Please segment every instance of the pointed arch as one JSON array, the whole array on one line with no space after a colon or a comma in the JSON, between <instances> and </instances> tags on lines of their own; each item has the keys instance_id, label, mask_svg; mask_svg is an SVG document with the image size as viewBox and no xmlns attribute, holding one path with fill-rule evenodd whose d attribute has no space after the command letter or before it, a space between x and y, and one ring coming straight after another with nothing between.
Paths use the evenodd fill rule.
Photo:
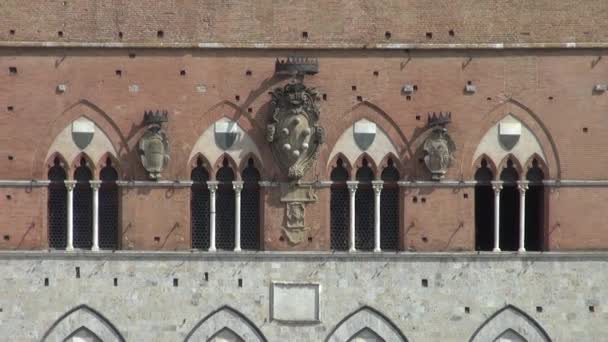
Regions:
<instances>
[{"instance_id":1,"label":"pointed arch","mask_svg":"<svg viewBox=\"0 0 608 342\"><path fill-rule=\"evenodd\" d=\"M328 336L324 342L340 342L349 341L354 337L361 333L366 327L376 335L386 341L403 342L407 342L407 339L395 324L380 312L368 306L363 306L350 314L340 321Z\"/></svg>"},{"instance_id":2,"label":"pointed arch","mask_svg":"<svg viewBox=\"0 0 608 342\"><path fill-rule=\"evenodd\" d=\"M266 342L267 340L261 332L246 316L229 306L224 306L212 312L197 323L184 340L186 342L207 342L213 337L218 335L222 331L227 329L245 341L250 342Z\"/></svg>"},{"instance_id":3,"label":"pointed arch","mask_svg":"<svg viewBox=\"0 0 608 342\"><path fill-rule=\"evenodd\" d=\"M531 155L525 163L523 167L523 173L524 173L522 178L525 178L526 174L532 169L535 167L537 167L542 171L543 175L543 179L546 179L550 177L549 174L549 169L544 159L542 159L539 155L535 154Z\"/></svg>"},{"instance_id":4,"label":"pointed arch","mask_svg":"<svg viewBox=\"0 0 608 342\"><path fill-rule=\"evenodd\" d=\"M100 169L97 168L95 163L94 163L92 158L86 153L84 152L79 152L73 159L70 165L70 168L74 170L78 169L79 167L83 166L81 162L84 158L85 162L84 168L85 166L91 173L92 178L90 179L93 180L98 179L98 175L97 174ZM73 179L73 174L72 177Z\"/></svg>"},{"instance_id":5,"label":"pointed arch","mask_svg":"<svg viewBox=\"0 0 608 342\"><path fill-rule=\"evenodd\" d=\"M337 163L338 159L342 159L342 167L344 167L350 176L351 175L353 174L353 167L351 161L341 152L337 152L332 158L328 164L327 171L328 179L332 179L331 178L332 173L337 166Z\"/></svg>"},{"instance_id":6,"label":"pointed arch","mask_svg":"<svg viewBox=\"0 0 608 342\"><path fill-rule=\"evenodd\" d=\"M240 180L239 167L235 160L228 153L224 153L217 158L214 163L211 170L211 175L212 179L217 180L217 174L220 170L222 168L226 166L230 168L234 173L234 180ZM224 164L225 160L227 162L225 166Z\"/></svg>"},{"instance_id":7,"label":"pointed arch","mask_svg":"<svg viewBox=\"0 0 608 342\"><path fill-rule=\"evenodd\" d=\"M463 151L463 169L466 173L472 163L482 151L477 151L479 146L483 139L492 129L496 129L499 122L510 116L521 123L524 130L528 130L535 139L540 147L541 154L544 158L553 178L557 179L561 178L561 163L555 141L547 127L542 121L537 113L519 101L513 98L509 98L486 114L480 125L481 129L473 131L466 142ZM529 155L521 156L517 156L521 160L527 160ZM473 174L465 174L465 176L471 177Z\"/></svg>"},{"instance_id":8,"label":"pointed arch","mask_svg":"<svg viewBox=\"0 0 608 342\"><path fill-rule=\"evenodd\" d=\"M106 152L100 157L95 164L100 173L107 165L108 167L108 159L111 163L111 167L115 169L118 175L119 179L123 177L120 176L123 175L123 170L121 166L120 160L113 154L109 152Z\"/></svg>"},{"instance_id":9,"label":"pointed arch","mask_svg":"<svg viewBox=\"0 0 608 342\"><path fill-rule=\"evenodd\" d=\"M498 174L499 174L497 165L494 160L484 153L482 153L482 154L478 156L473 164L473 169L472 176L473 174L473 179L477 180L476 174L480 168L487 168L491 171L494 180L496 179ZM485 160L485 164L484 166L484 162Z\"/></svg>"},{"instance_id":10,"label":"pointed arch","mask_svg":"<svg viewBox=\"0 0 608 342\"><path fill-rule=\"evenodd\" d=\"M84 328L96 336L102 341L107 342L124 342L125 340L116 327L106 318L98 312L86 305L80 305L70 310L57 319L44 335L41 340L43 342L62 342Z\"/></svg>"},{"instance_id":11,"label":"pointed arch","mask_svg":"<svg viewBox=\"0 0 608 342\"><path fill-rule=\"evenodd\" d=\"M40 177L41 169L39 166L40 161L48 159L51 153L58 151L62 153L68 160L72 160L81 151L72 140L71 133L71 129L72 123L78 120L85 120L93 123L95 128L93 139L89 145L84 149L93 160L98 160L103 153L110 152L118 159L122 156L126 155L130 151L127 140L123 135L117 125L107 113L96 105L85 99L82 99L69 106L57 117L48 124L49 128L46 134L42 135L36 145L34 155L32 167L34 177Z\"/></svg>"},{"instance_id":12,"label":"pointed arch","mask_svg":"<svg viewBox=\"0 0 608 342\"><path fill-rule=\"evenodd\" d=\"M509 167L509 162L511 162L513 167L517 173L518 175L518 180L522 179L524 177L525 173L523 167L518 158L513 155L514 154L509 153L502 159L498 165L498 171L497 178L499 178L503 171Z\"/></svg>"},{"instance_id":13,"label":"pointed arch","mask_svg":"<svg viewBox=\"0 0 608 342\"><path fill-rule=\"evenodd\" d=\"M373 159L370 155L365 152L364 152L355 160L354 165L355 171L353 177L357 178L356 177L357 171L361 168L365 166L364 160L367 161L367 167L368 167L372 170L374 177L374 179L377 179L379 174L378 166L377 165L377 161Z\"/></svg>"},{"instance_id":14,"label":"pointed arch","mask_svg":"<svg viewBox=\"0 0 608 342\"><path fill-rule=\"evenodd\" d=\"M503 336L505 332L511 330L528 342L551 342L552 340L542 327L534 319L518 308L512 305L508 305L495 313L482 324L473 334L469 342L479 342L494 341L499 337Z\"/></svg>"},{"instance_id":15,"label":"pointed arch","mask_svg":"<svg viewBox=\"0 0 608 342\"><path fill-rule=\"evenodd\" d=\"M67 178L65 179L70 179L70 169L71 171L70 165L65 158L60 152L54 152L49 155L49 156L45 162L46 168L45 172L45 176L47 176L49 171L54 167L57 166L61 167L65 173L65 174Z\"/></svg>"},{"instance_id":16,"label":"pointed arch","mask_svg":"<svg viewBox=\"0 0 608 342\"><path fill-rule=\"evenodd\" d=\"M201 166L203 167L210 172L213 168L213 164L209 160L203 153L199 152L198 152L190 158L188 165L189 165L189 169L190 171L198 166L199 166L199 158L201 162Z\"/></svg>"},{"instance_id":17,"label":"pointed arch","mask_svg":"<svg viewBox=\"0 0 608 342\"><path fill-rule=\"evenodd\" d=\"M404 176L405 172L403 165L401 161L394 153L390 152L389 152L381 159L378 165L380 174L384 171L383 170L389 166L389 160L392 160L393 164L393 165L397 170L399 173L401 179Z\"/></svg>"},{"instance_id":18,"label":"pointed arch","mask_svg":"<svg viewBox=\"0 0 608 342\"><path fill-rule=\"evenodd\" d=\"M243 171L248 167L250 166L249 161L251 158L253 161L253 166L257 169L260 174L260 176L265 173L264 172L264 166L259 156L252 152L249 152L243 156L240 161L238 167L237 172L242 175Z\"/></svg>"}]
</instances>

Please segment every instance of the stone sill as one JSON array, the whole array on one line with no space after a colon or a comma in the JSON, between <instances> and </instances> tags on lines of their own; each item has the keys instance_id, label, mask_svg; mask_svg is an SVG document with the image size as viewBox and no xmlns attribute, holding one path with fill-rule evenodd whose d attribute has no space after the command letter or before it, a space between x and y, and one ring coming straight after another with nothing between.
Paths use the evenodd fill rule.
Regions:
<instances>
[{"instance_id":1,"label":"stone sill","mask_svg":"<svg viewBox=\"0 0 608 342\"><path fill-rule=\"evenodd\" d=\"M184 251L104 251L93 252L86 250L77 250L70 252L59 250L42 250L38 251L0 251L0 260L23 259L68 260L161 260L175 260L244 261L325 261L329 260L358 261L396 261L405 262L428 261L511 261L515 260L528 261L608 261L608 251L534 252L438 252L383 252L379 253L367 252L332 252L314 251L306 252L298 251L294 252L276 251L245 251L236 253L228 251L209 252L196 250Z\"/></svg>"},{"instance_id":2,"label":"stone sill","mask_svg":"<svg viewBox=\"0 0 608 342\"><path fill-rule=\"evenodd\" d=\"M220 43L222 42L160 43L130 42L108 42L74 41L70 42L48 41L0 41L0 47L21 48L109 48L132 49L303 49L307 50L316 49L357 49L380 50L400 50L404 49L419 50L457 50L470 49L493 50L518 49L579 49L608 48L608 42L554 42L532 43L292 43L288 42L282 43L262 43L240 42Z\"/></svg>"}]
</instances>

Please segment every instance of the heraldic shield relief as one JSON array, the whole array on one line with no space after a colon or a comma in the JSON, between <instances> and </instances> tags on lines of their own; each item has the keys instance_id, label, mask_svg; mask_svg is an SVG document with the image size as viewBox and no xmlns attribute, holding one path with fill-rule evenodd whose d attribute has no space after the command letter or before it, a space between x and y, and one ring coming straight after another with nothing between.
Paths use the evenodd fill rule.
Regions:
<instances>
[{"instance_id":1,"label":"heraldic shield relief","mask_svg":"<svg viewBox=\"0 0 608 342\"><path fill-rule=\"evenodd\" d=\"M274 156L283 171L286 172L290 181L296 181L302 178L317 157L319 147L324 141L324 131L318 124L319 116L318 95L314 89L308 88L303 83L290 83L281 88L277 88L271 93L274 110L271 121L267 126L267 139L270 144Z\"/></svg>"}]
</instances>

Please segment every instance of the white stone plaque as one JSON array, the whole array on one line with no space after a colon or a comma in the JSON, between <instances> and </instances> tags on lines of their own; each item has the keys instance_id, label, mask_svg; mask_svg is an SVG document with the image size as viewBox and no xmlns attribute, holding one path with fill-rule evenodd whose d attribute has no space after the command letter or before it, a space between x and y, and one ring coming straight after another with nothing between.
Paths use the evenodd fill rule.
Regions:
<instances>
[{"instance_id":1,"label":"white stone plaque","mask_svg":"<svg viewBox=\"0 0 608 342\"><path fill-rule=\"evenodd\" d=\"M274 320L287 323L316 323L320 322L319 304L320 290L320 284L316 283L273 282L271 285L271 319Z\"/></svg>"},{"instance_id":2,"label":"white stone plaque","mask_svg":"<svg viewBox=\"0 0 608 342\"><path fill-rule=\"evenodd\" d=\"M517 135L517 136L521 135L521 123L516 122L514 123L507 123L501 122L499 125L499 134L502 135Z\"/></svg>"}]
</instances>

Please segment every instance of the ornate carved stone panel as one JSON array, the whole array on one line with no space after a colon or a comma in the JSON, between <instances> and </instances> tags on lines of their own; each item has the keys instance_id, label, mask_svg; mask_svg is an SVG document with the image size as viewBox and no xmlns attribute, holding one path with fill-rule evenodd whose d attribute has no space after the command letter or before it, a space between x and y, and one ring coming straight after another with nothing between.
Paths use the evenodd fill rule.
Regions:
<instances>
[{"instance_id":1,"label":"ornate carved stone panel","mask_svg":"<svg viewBox=\"0 0 608 342\"><path fill-rule=\"evenodd\" d=\"M169 120L167 111L150 111L144 113L144 123L147 127L145 132L139 141L138 148L143 167L145 168L150 179L157 180L161 178L161 173L169 160L169 146L167 137L161 125Z\"/></svg>"},{"instance_id":2,"label":"ornate carved stone panel","mask_svg":"<svg viewBox=\"0 0 608 342\"><path fill-rule=\"evenodd\" d=\"M423 149L425 153L424 161L426 166L432 174L432 179L439 180L444 177L450 165L453 158L453 153L455 149L455 145L448 133L446 126L451 120L451 113L439 113L439 115L434 113L428 117L428 126L430 127L431 131L425 140L423 145Z\"/></svg>"}]
</instances>

